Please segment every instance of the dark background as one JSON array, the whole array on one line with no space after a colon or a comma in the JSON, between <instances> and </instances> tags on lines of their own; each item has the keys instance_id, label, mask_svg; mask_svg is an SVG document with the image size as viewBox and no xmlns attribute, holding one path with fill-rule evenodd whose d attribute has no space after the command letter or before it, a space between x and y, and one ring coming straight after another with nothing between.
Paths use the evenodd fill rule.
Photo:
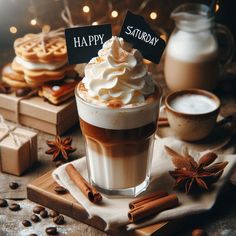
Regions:
<instances>
[{"instance_id":1,"label":"dark background","mask_svg":"<svg viewBox=\"0 0 236 236\"><path fill-rule=\"evenodd\" d=\"M130 0L111 1L103 0L88 0L84 1L74 0L68 0L68 4L71 11L73 20L75 24L86 25L90 25L93 21L102 20L98 23L112 23L113 27L113 34L118 34L124 18L127 9L140 14L144 16L146 20L150 22L151 26L159 29L169 35L173 29L174 25L173 21L168 17L174 8L182 3L189 2L194 2L210 4L210 0L200 1L172 0L154 0L150 1L138 0L134 1ZM51 29L56 29L60 27L66 27L66 23L61 18L61 12L64 8L64 0L0 0L0 51L10 49L9 53L13 53L13 49L12 46L15 39L22 36L27 33L40 32L43 25L49 25ZM220 7L216 15L216 21L226 25L229 27L236 39L236 1L232 0L220 0L218 3ZM119 14L117 18L112 18L108 5L108 3L112 4L113 10L117 10ZM90 13L85 14L82 10L84 5L90 6ZM150 19L150 12L156 12L158 17L154 20ZM17 27L17 31L14 35L8 30L12 26ZM37 25L34 26L29 23L33 19L37 19ZM148 3L140 12L139 9L144 3Z\"/></svg>"}]
</instances>

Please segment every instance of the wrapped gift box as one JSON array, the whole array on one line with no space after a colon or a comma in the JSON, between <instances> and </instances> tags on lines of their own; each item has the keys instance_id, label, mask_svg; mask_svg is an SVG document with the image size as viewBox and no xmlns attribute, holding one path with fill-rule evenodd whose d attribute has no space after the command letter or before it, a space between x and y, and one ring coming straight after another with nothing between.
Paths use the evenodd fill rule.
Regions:
<instances>
[{"instance_id":1,"label":"wrapped gift box","mask_svg":"<svg viewBox=\"0 0 236 236\"><path fill-rule=\"evenodd\" d=\"M21 175L34 164L37 160L37 133L25 129L19 128L14 129L10 135L7 130L0 128L0 170L3 172L19 176Z\"/></svg>"},{"instance_id":2,"label":"wrapped gift box","mask_svg":"<svg viewBox=\"0 0 236 236\"><path fill-rule=\"evenodd\" d=\"M53 105L45 101L40 97L34 97L23 99L17 97L13 94L0 94L0 114L6 119L14 122L18 122L23 125L37 129L53 135L61 135L78 122L78 117L75 99L72 99L58 106Z\"/></svg>"}]
</instances>

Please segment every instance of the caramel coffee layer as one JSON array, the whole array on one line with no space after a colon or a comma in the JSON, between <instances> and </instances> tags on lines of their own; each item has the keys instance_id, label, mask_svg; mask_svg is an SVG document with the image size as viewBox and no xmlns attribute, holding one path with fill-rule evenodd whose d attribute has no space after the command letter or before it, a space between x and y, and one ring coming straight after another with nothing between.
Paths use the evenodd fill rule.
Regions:
<instances>
[{"instance_id":1,"label":"caramel coffee layer","mask_svg":"<svg viewBox=\"0 0 236 236\"><path fill-rule=\"evenodd\" d=\"M105 145L97 140L91 138L87 136L85 136L87 144L89 145L90 150L92 150L98 154L102 157L106 156L108 158L128 158L134 156L138 156L143 153L144 153L148 150L150 142L149 139L144 140L140 140L129 142L121 142L117 143L113 142L107 143Z\"/></svg>"},{"instance_id":2,"label":"caramel coffee layer","mask_svg":"<svg viewBox=\"0 0 236 236\"><path fill-rule=\"evenodd\" d=\"M152 122L144 126L138 128L130 129L118 130L108 129L97 127L86 122L80 118L80 126L83 133L83 134L91 139L98 140L106 146L108 146L112 144L120 144L127 143L132 144L132 143L136 144L138 141L142 142L154 133L156 129L156 122Z\"/></svg>"}]
</instances>

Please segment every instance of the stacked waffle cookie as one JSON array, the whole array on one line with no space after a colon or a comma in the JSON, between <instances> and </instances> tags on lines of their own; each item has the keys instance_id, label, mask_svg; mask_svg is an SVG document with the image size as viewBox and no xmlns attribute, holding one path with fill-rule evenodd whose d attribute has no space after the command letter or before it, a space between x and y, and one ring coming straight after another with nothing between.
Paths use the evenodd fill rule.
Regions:
<instances>
[{"instance_id":1,"label":"stacked waffle cookie","mask_svg":"<svg viewBox=\"0 0 236 236\"><path fill-rule=\"evenodd\" d=\"M55 104L59 104L68 99L74 95L71 91L76 85L79 80L79 78L73 66L67 64L67 53L65 39L57 35L49 37L47 35L39 34L28 34L23 37L15 40L14 45L15 53L16 55L12 62L5 66L2 71L2 80L14 88L35 88L39 89L39 95L44 97L52 103ZM45 86L50 87L51 85L55 87L56 86L63 87L63 93L53 93L53 96L48 96L48 94L44 92ZM68 83L68 79L73 80L73 83ZM63 86L65 83L68 86Z\"/></svg>"}]
</instances>

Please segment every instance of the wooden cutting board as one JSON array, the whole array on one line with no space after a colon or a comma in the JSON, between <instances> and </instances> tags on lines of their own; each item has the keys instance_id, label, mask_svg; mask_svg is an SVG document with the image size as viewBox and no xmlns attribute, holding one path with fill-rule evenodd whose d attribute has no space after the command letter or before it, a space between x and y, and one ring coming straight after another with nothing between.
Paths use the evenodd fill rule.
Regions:
<instances>
[{"instance_id":1,"label":"wooden cutting board","mask_svg":"<svg viewBox=\"0 0 236 236\"><path fill-rule=\"evenodd\" d=\"M105 222L99 217L93 217L92 219L88 219L88 215L84 208L68 193L63 195L59 195L54 192L54 187L58 185L51 176L52 171L50 171L35 180L27 186L27 195L28 199L32 201L59 212L96 228L104 232ZM172 222L167 222L155 224L135 230L132 232L127 232L124 227L116 231L111 231L107 233L114 235L131 236L149 236L153 235L160 236L166 236L172 234L179 222L170 221Z\"/></svg>"}]
</instances>

